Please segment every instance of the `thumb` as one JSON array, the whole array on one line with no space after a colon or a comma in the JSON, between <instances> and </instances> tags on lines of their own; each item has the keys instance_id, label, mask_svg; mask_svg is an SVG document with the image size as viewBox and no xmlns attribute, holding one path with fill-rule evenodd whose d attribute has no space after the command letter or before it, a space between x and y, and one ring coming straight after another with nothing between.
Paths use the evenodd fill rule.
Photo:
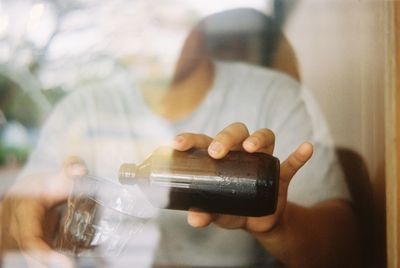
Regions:
<instances>
[{"instance_id":1,"label":"thumb","mask_svg":"<svg viewBox=\"0 0 400 268\"><path fill-rule=\"evenodd\" d=\"M281 167L281 180L285 183L289 183L292 178L296 173L311 157L313 153L313 146L310 142L305 142L298 147L282 164Z\"/></svg>"},{"instance_id":2,"label":"thumb","mask_svg":"<svg viewBox=\"0 0 400 268\"><path fill-rule=\"evenodd\" d=\"M75 156L71 156L67 158L66 158L64 162L63 168L65 173L68 177L78 177L83 176L88 174L87 166L86 165L84 161L84 160L79 157Z\"/></svg>"}]
</instances>

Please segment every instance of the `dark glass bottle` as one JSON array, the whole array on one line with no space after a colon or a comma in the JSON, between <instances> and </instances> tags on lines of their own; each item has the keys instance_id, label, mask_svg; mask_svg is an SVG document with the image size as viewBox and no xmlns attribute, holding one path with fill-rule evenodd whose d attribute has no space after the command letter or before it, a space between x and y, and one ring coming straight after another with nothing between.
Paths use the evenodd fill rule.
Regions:
<instances>
[{"instance_id":1,"label":"dark glass bottle","mask_svg":"<svg viewBox=\"0 0 400 268\"><path fill-rule=\"evenodd\" d=\"M124 184L137 184L146 195L154 206L169 209L181 210L196 209L207 212L249 216L260 216L273 214L276 208L277 202L280 163L278 159L270 155L259 153L250 153L238 151L231 151L222 159L217 160L210 157L206 150L194 149L182 152L166 147L160 147L148 159L138 166L134 164L122 164L119 171L119 181ZM159 201L158 197L162 196L168 190L169 201Z\"/></svg>"}]
</instances>

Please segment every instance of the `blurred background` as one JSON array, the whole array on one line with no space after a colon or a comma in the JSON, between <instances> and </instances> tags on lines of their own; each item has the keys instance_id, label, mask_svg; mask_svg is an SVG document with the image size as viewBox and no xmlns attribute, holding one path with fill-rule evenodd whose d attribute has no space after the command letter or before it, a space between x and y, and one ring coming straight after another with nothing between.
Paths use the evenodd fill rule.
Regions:
<instances>
[{"instance_id":1,"label":"blurred background","mask_svg":"<svg viewBox=\"0 0 400 268\"><path fill-rule=\"evenodd\" d=\"M289 41L295 55L299 78L315 95L329 123L337 148L345 148L360 158L358 163L368 176L355 187L365 189L363 193L352 193L360 195L367 207L362 207L364 217L370 217L370 232L371 266L382 267L385 257L385 216L384 101L385 75L387 68L387 1L327 0L323 1L313 0L229 0L207 1L189 0L140 1L120 0L109 1L79 0L31 0L0 0L0 187L2 195L13 181L35 145L40 127L56 103L72 90L83 90L109 77L119 75L130 81L133 76L150 78L140 81L146 85L166 84L165 75L171 72L171 65L175 60L190 29L199 19L209 14L235 7L251 7L270 15Z\"/></svg>"},{"instance_id":2,"label":"blurred background","mask_svg":"<svg viewBox=\"0 0 400 268\"><path fill-rule=\"evenodd\" d=\"M171 72L171 66L176 60L184 40L193 24L205 15L237 6L246 6L271 12L274 2L261 0L241 1L191 1L170 0L166 1L92 1L88 0L64 1L50 0L46 1L4 0L0 2L0 177L3 190L27 158L36 141L39 128L54 105L67 93L78 88L82 89L117 74L135 75L137 77L152 77L144 82L153 84L165 82L165 74Z\"/></svg>"}]
</instances>

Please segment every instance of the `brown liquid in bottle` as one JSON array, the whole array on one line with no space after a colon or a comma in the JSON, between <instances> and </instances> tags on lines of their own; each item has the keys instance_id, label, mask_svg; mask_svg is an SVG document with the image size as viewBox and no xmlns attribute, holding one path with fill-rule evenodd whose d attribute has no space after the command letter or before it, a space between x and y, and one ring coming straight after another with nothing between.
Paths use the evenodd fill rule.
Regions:
<instances>
[{"instance_id":1,"label":"brown liquid in bottle","mask_svg":"<svg viewBox=\"0 0 400 268\"><path fill-rule=\"evenodd\" d=\"M279 160L272 156L261 153L252 153L233 151L223 158L218 160L211 158L206 150L193 149L185 152L177 151L166 147L162 147L157 150L144 162L138 166L131 164L123 164L120 169L120 182L127 184L137 184L148 197L151 203L155 206L168 209L185 210L192 208L208 212L248 216L260 216L272 214L276 210L279 178ZM158 202L157 197L161 191L169 191L169 202Z\"/></svg>"}]
</instances>

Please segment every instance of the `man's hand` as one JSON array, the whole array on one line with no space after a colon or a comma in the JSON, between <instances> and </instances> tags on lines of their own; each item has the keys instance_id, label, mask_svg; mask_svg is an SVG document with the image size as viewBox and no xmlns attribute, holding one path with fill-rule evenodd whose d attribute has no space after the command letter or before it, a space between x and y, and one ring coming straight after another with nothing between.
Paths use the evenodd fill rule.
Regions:
<instances>
[{"instance_id":1,"label":"man's hand","mask_svg":"<svg viewBox=\"0 0 400 268\"><path fill-rule=\"evenodd\" d=\"M313 150L312 144L304 143L287 158L281 165L277 211L272 215L261 217L250 217L227 215L205 213L207 212L190 211L188 215L188 223L194 227L204 227L212 223L216 224L224 228L231 229L242 228L252 232L267 232L273 229L278 223L285 209L287 201L287 191L290 180L294 175L307 161L311 157ZM222 158L231 150L244 150L250 153L259 152L273 155L275 140L273 132L267 129L260 129L250 135L245 125L241 123L235 123L230 125L217 134L213 139L207 136L198 134L186 133L178 135L173 146L177 150L187 150L191 148L208 148L209 155L216 159Z\"/></svg>"},{"instance_id":2,"label":"man's hand","mask_svg":"<svg viewBox=\"0 0 400 268\"><path fill-rule=\"evenodd\" d=\"M269 254L277 258L287 267L359 267L358 241L356 225L352 209L348 201L344 200L334 199L323 201L311 207L303 207L287 201L287 192L290 181L295 174L310 158L313 152L313 146L306 142L298 147L286 160L281 163L277 211L272 215L261 217L248 217L216 214L194 211L188 212L188 223L194 227L204 227L212 223L228 229L242 228L252 233ZM250 153L257 152L272 154L274 149L275 139L274 135L269 129L261 129L250 135L245 125L235 122L224 129L213 138L200 134L183 133L177 136L174 145L175 150L187 150L193 147L200 148L207 148L211 157L218 159L223 157L231 150L244 150Z\"/></svg>"},{"instance_id":3,"label":"man's hand","mask_svg":"<svg viewBox=\"0 0 400 268\"><path fill-rule=\"evenodd\" d=\"M72 177L85 175L87 173L84 164L79 158L71 157L65 161L64 169L60 172L55 174L43 174L26 177L18 181L10 190L7 194L3 202L3 209L7 223L3 223L3 232L12 236L28 263L29 267L73 267L72 262L65 256L54 251L51 247L51 243L57 228L57 223L59 219L55 213L55 208L67 200L70 191L72 186Z\"/></svg>"}]
</instances>

